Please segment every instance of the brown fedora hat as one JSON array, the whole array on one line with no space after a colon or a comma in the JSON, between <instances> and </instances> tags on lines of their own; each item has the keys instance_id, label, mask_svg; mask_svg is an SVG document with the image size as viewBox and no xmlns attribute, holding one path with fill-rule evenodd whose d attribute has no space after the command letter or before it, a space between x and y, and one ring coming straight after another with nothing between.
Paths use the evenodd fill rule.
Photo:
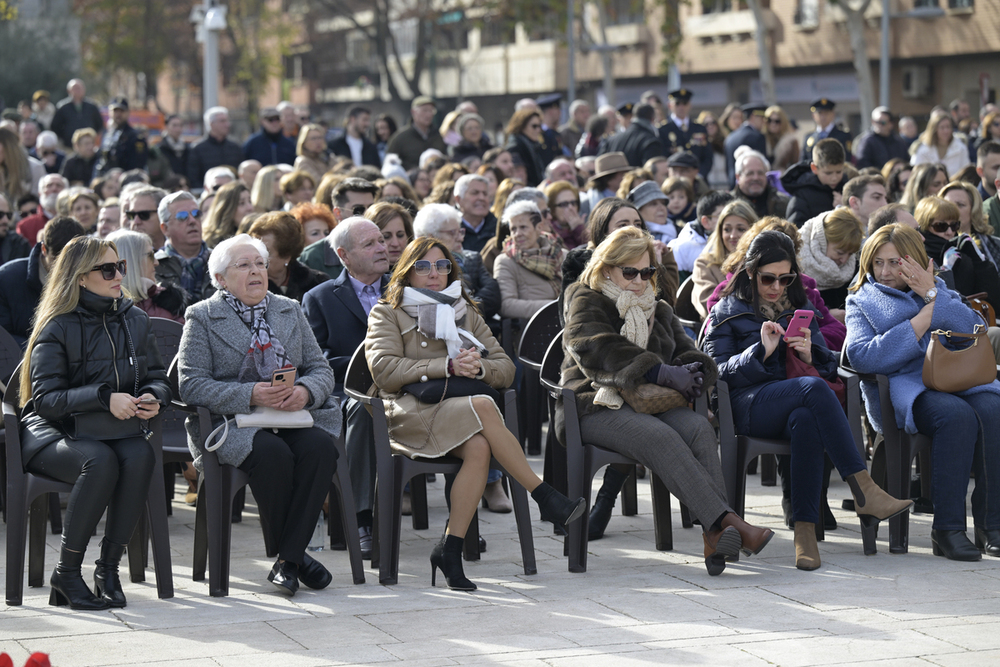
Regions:
<instances>
[{"instance_id":1,"label":"brown fedora hat","mask_svg":"<svg viewBox=\"0 0 1000 667\"><path fill-rule=\"evenodd\" d=\"M592 179L598 179L615 173L632 170L624 153L620 152L612 152L597 156L595 163L595 173Z\"/></svg>"}]
</instances>

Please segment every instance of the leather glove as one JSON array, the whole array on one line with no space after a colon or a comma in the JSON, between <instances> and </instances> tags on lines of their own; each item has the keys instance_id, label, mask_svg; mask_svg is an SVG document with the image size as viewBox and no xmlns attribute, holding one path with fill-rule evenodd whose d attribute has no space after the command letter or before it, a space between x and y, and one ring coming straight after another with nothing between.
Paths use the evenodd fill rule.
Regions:
<instances>
[{"instance_id":1,"label":"leather glove","mask_svg":"<svg viewBox=\"0 0 1000 667\"><path fill-rule=\"evenodd\" d=\"M656 384L674 389L681 393L688 401L692 401L701 395L704 381L704 374L701 370L701 362L695 362L680 366L673 366L665 364L661 364L651 369L645 377Z\"/></svg>"}]
</instances>

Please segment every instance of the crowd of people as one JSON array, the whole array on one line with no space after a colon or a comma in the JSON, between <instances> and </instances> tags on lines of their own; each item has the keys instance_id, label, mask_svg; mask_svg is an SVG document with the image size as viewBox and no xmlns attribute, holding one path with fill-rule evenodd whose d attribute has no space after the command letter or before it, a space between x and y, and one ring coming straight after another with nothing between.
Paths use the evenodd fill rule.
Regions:
<instances>
[{"instance_id":1,"label":"crowd of people","mask_svg":"<svg viewBox=\"0 0 1000 667\"><path fill-rule=\"evenodd\" d=\"M912 509L912 500L891 498L872 481L847 424L837 370L843 358L859 372L888 374L898 428L930 436L934 553L963 561L1000 555L1000 494L987 483L1000 464L998 382L951 394L927 388L919 376L932 330L985 328L1000 361L1000 330L987 312L1000 303L1000 201L1000 110L989 104L975 123L964 100L932 111L922 134L881 106L873 111L870 128L855 139L836 122L836 103L824 97L810 105L815 129L802 139L782 107L749 104L693 115L691 90L673 90L664 103L654 91L616 109L573 100L561 126L561 95L519 100L505 128L491 137L475 104L467 100L445 114L429 96L414 98L406 125L358 105L347 110L342 133L334 134L288 102L260 110L260 128L239 145L223 106L204 111L204 137L187 144L179 117L168 116L160 143L151 146L129 123L129 100L112 98L106 123L80 80L72 80L66 98L53 106L44 90L0 122L0 324L25 351L19 386L25 469L73 483L50 602L84 610L126 605L117 568L153 474L148 423L171 398L206 407L226 434L215 441L219 460L245 471L260 512L266 554L276 559L268 578L282 593L328 586L331 573L305 550L337 465L350 467L362 553L371 554L375 476L372 415L343 390L348 363L360 347L384 403L394 452L416 458L459 457L462 469L447 481L449 521L429 560L454 590L476 590L461 568L463 540L480 500L494 513L512 509L494 460L538 502L542 518L561 528L583 516L588 501L568 497L535 475L499 410L496 392L524 381L499 340L503 317L522 323L558 300L565 355L561 381L576 392L584 441L626 454L661 478L702 525L708 574L767 546L774 531L747 524L728 504L715 429L691 404L720 380L728 383L738 433L791 441L791 455L779 461L786 523L794 529L797 568L820 568L815 526L837 527L825 495L834 468L847 481L860 520L868 526ZM179 396L173 396L148 318L168 318L185 325L177 360ZM589 538L601 539L629 469L611 465L590 513ZM84 553L104 511L108 511L92 592L81 576ZM882 429L878 391L866 382L864 396L873 435ZM201 466L200 423L190 418L191 481ZM965 495L972 472L975 544L966 535ZM344 432L348 459L339 461L332 441ZM257 426L230 424L230 416L256 414ZM565 417L561 404L551 427L563 438Z\"/></svg>"}]
</instances>

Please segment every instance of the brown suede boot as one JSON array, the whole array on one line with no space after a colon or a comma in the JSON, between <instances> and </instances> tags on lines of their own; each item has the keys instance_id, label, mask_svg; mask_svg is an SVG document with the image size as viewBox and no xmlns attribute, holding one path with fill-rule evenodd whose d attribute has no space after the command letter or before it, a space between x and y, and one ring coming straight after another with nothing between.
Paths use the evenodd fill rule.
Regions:
<instances>
[{"instance_id":1,"label":"brown suede boot","mask_svg":"<svg viewBox=\"0 0 1000 667\"><path fill-rule=\"evenodd\" d=\"M723 528L731 526L737 529L740 534L742 543L742 550L745 555L758 554L768 543L773 538L774 533L771 529L758 527L749 524L734 512L729 512L725 516L721 523Z\"/></svg>"},{"instance_id":2,"label":"brown suede boot","mask_svg":"<svg viewBox=\"0 0 1000 667\"><path fill-rule=\"evenodd\" d=\"M855 509L863 524L867 527L882 520L888 519L911 509L914 501L908 499L904 500L896 499L878 486L873 480L867 470L863 470L847 478L850 487L855 501Z\"/></svg>"},{"instance_id":3,"label":"brown suede boot","mask_svg":"<svg viewBox=\"0 0 1000 667\"><path fill-rule=\"evenodd\" d=\"M720 530L711 530L703 533L705 562L708 573L712 576L716 576L724 571L727 558L735 559L738 555L742 545L741 537L739 531L733 527L725 527Z\"/></svg>"},{"instance_id":4,"label":"brown suede boot","mask_svg":"<svg viewBox=\"0 0 1000 667\"><path fill-rule=\"evenodd\" d=\"M796 555L796 565L798 569L810 571L819 568L821 564L815 530L815 524L799 521L795 521L794 540Z\"/></svg>"}]
</instances>

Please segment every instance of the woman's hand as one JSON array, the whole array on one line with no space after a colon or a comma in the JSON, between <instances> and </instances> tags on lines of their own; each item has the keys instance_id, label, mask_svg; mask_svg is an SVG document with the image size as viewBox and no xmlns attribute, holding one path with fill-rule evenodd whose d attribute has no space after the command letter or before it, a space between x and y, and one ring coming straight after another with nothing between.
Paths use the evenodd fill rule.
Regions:
<instances>
[{"instance_id":1,"label":"woman's hand","mask_svg":"<svg viewBox=\"0 0 1000 667\"><path fill-rule=\"evenodd\" d=\"M148 392L141 395L137 404L137 411L136 416L146 420L151 419L158 414L160 407L158 400L155 396ZM157 402L141 403L142 399L149 399Z\"/></svg>"},{"instance_id":2,"label":"woman's hand","mask_svg":"<svg viewBox=\"0 0 1000 667\"><path fill-rule=\"evenodd\" d=\"M922 298L926 295L927 291L935 287L934 267L933 259L928 259L928 265L926 268L922 267L908 256L900 259L900 276L912 291Z\"/></svg>"},{"instance_id":3,"label":"woman's hand","mask_svg":"<svg viewBox=\"0 0 1000 667\"><path fill-rule=\"evenodd\" d=\"M254 385L251 396L251 406L255 406L270 407L279 409L284 401L289 398L294 390L284 385L274 386L267 382L259 382Z\"/></svg>"},{"instance_id":4,"label":"woman's hand","mask_svg":"<svg viewBox=\"0 0 1000 667\"><path fill-rule=\"evenodd\" d=\"M654 240L653 242L654 252L657 264L662 264L663 253L667 250L667 245L663 242L659 240Z\"/></svg>"},{"instance_id":5,"label":"woman's hand","mask_svg":"<svg viewBox=\"0 0 1000 667\"><path fill-rule=\"evenodd\" d=\"M276 407L281 410L288 411L297 411L305 408L309 398L309 391L302 385L296 385L291 391L290 395Z\"/></svg>"},{"instance_id":6,"label":"woman's hand","mask_svg":"<svg viewBox=\"0 0 1000 667\"><path fill-rule=\"evenodd\" d=\"M579 208L570 208L569 212L566 216L565 222L569 225L570 229L575 229L586 223L586 221L579 213Z\"/></svg>"},{"instance_id":7,"label":"woman's hand","mask_svg":"<svg viewBox=\"0 0 1000 667\"><path fill-rule=\"evenodd\" d=\"M790 348L794 350L802 361L808 364L812 364L811 343L811 331L808 329L801 329L804 333L802 336L788 337L786 341Z\"/></svg>"},{"instance_id":8,"label":"woman's hand","mask_svg":"<svg viewBox=\"0 0 1000 667\"><path fill-rule=\"evenodd\" d=\"M477 349L463 349L459 353L452 361L453 374L457 376L466 377L474 379L478 376L481 370L481 356Z\"/></svg>"},{"instance_id":9,"label":"woman's hand","mask_svg":"<svg viewBox=\"0 0 1000 667\"><path fill-rule=\"evenodd\" d=\"M785 331L780 325L775 322L767 321L762 324L760 335L761 335L761 342L765 351L764 359L769 358L773 352L777 349L779 341L785 335Z\"/></svg>"},{"instance_id":10,"label":"woman's hand","mask_svg":"<svg viewBox=\"0 0 1000 667\"><path fill-rule=\"evenodd\" d=\"M116 392L111 394L110 403L110 412L117 418L121 420L125 420L135 416L138 410L138 399L126 393Z\"/></svg>"}]
</instances>

